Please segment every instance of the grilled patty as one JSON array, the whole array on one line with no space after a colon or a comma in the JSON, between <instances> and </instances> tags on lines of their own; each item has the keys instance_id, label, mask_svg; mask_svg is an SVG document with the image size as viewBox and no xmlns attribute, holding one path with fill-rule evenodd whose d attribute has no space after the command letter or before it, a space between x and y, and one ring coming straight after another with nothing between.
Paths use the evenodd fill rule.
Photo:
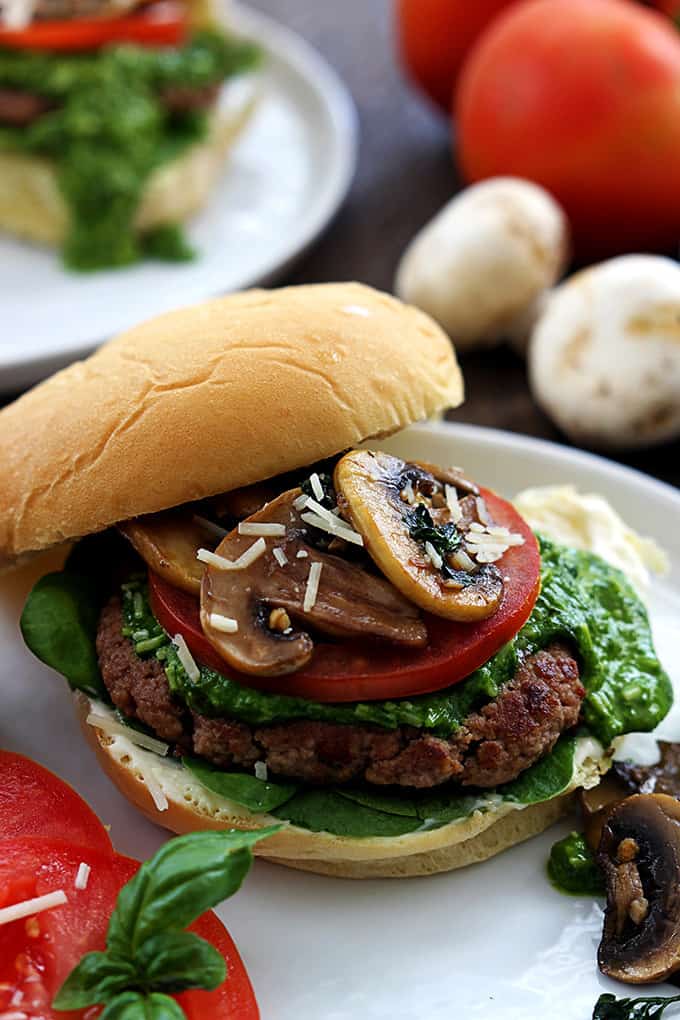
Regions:
<instances>
[{"instance_id":1,"label":"grilled patty","mask_svg":"<svg viewBox=\"0 0 680 1020\"><path fill-rule=\"evenodd\" d=\"M102 611L97 638L97 649L104 683L116 708L149 726L159 737L224 768L238 767L252 769L256 761L265 761L271 773L316 784L337 784L359 779L373 784L428 788L453 780L464 786L489 787L508 782L551 750L561 733L576 724L585 691L580 681L578 666L567 647L557 642L525 660L496 699L468 717L450 739L439 738L426 730L410 727L388 730L372 726L297 721L258 727L230 719L213 719L191 712L172 696L160 661L138 658L129 639L123 636L120 600L116 596Z\"/></svg>"}]
</instances>

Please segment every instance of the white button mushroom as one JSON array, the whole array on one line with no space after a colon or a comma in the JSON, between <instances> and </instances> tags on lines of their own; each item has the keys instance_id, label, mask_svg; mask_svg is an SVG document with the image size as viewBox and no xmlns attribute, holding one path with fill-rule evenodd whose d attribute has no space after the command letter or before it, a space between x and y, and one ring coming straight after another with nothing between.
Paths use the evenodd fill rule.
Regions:
<instances>
[{"instance_id":1,"label":"white button mushroom","mask_svg":"<svg viewBox=\"0 0 680 1020\"><path fill-rule=\"evenodd\" d=\"M680 435L680 265L667 258L643 255L618 257L575 275L555 290L531 338L529 353L530 382L537 402L565 433L578 442L610 448L650 445Z\"/></svg>"},{"instance_id":2,"label":"white button mushroom","mask_svg":"<svg viewBox=\"0 0 680 1020\"><path fill-rule=\"evenodd\" d=\"M530 182L509 177L492 179L468 188L453 199L417 234L403 255L396 274L395 289L396 295L428 312L449 333L459 352L478 346L491 346L503 340L511 332L513 324L562 274L568 253L568 227L562 210L546 191Z\"/></svg>"}]
</instances>

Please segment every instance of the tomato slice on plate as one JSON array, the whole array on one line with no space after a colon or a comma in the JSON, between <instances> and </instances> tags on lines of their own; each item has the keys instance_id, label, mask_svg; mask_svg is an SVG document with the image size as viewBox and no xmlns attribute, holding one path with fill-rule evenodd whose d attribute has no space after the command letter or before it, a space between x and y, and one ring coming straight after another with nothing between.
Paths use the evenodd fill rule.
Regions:
<instances>
[{"instance_id":1,"label":"tomato slice on plate","mask_svg":"<svg viewBox=\"0 0 680 1020\"><path fill-rule=\"evenodd\" d=\"M0 1015L32 1017L49 1020L89 1020L100 1012L91 1008L68 1013L53 1010L50 1004L65 979L86 952L104 949L108 924L120 889L138 870L140 863L116 854L106 854L84 847L76 847L62 840L39 838L22 838L0 842L0 907L62 889L68 897L67 903L29 917L0 925ZM216 916L210 912L201 916L189 929L213 944L226 959L228 971L227 981L213 992L193 991L176 996L190 1020L259 1020L259 1011L247 973L231 938ZM75 880L81 861L91 868L86 890L75 890Z\"/></svg>"},{"instance_id":2,"label":"tomato slice on plate","mask_svg":"<svg viewBox=\"0 0 680 1020\"><path fill-rule=\"evenodd\" d=\"M113 850L109 835L99 819L83 799L68 785L44 767L20 754L0 749L0 840L26 836L39 836L67 840L73 844L87 846L93 850L109 853Z\"/></svg>"},{"instance_id":3,"label":"tomato slice on plate","mask_svg":"<svg viewBox=\"0 0 680 1020\"><path fill-rule=\"evenodd\" d=\"M135 43L146 47L179 46L187 36L188 25L185 7L177 0L160 0L133 14L116 18L85 18L61 21L38 21L22 29L0 28L0 47L65 52L76 52L93 50L115 43Z\"/></svg>"},{"instance_id":4,"label":"tomato slice on plate","mask_svg":"<svg viewBox=\"0 0 680 1020\"><path fill-rule=\"evenodd\" d=\"M181 633L197 661L248 687L330 703L407 697L439 690L461 681L486 662L519 631L531 614L540 590L540 555L536 538L528 525L510 503L488 490L481 489L489 511L495 522L524 537L524 545L511 547L498 563L505 579L505 590L501 606L493 616L476 624L457 623L426 614L429 641L426 648L412 651L374 643L317 641L311 662L299 672L279 677L263 677L236 673L219 657L201 631L198 599L175 588L150 572L150 597L152 609L161 626L172 636Z\"/></svg>"}]
</instances>

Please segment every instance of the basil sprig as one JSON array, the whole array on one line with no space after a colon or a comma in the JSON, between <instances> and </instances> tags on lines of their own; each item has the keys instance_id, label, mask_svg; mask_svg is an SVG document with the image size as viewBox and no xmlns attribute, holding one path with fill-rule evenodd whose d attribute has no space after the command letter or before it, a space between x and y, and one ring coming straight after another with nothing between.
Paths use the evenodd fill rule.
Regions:
<instances>
[{"instance_id":1,"label":"basil sprig","mask_svg":"<svg viewBox=\"0 0 680 1020\"><path fill-rule=\"evenodd\" d=\"M172 839L150 860L144 863L134 877L121 889L109 925L105 951L87 953L66 980L53 1002L54 1009L68 1011L104 1004L100 1020L186 1020L183 1010L169 995L191 989L214 990L226 979L226 964L220 952L203 938L185 930L197 917L237 891L251 866L253 845L281 828L274 826L254 832L231 831L194 833Z\"/></svg>"}]
</instances>

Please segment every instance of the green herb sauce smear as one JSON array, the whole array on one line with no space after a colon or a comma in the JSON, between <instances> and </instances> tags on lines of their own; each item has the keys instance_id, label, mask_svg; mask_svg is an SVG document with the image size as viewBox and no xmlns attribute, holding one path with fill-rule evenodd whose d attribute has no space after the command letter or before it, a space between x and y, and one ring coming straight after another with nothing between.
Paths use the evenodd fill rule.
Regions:
<instances>
[{"instance_id":1,"label":"green herb sauce smear","mask_svg":"<svg viewBox=\"0 0 680 1020\"><path fill-rule=\"evenodd\" d=\"M554 887L560 891L574 895L593 896L605 895L605 886L603 876L583 835L573 831L571 834L553 845L547 865L548 875Z\"/></svg>"},{"instance_id":2,"label":"green herb sauce smear","mask_svg":"<svg viewBox=\"0 0 680 1020\"><path fill-rule=\"evenodd\" d=\"M90 54L67 55L0 49L0 88L24 90L51 100L55 107L24 128L0 126L0 150L26 152L55 162L59 185L70 213L70 226L63 253L67 265L80 271L127 265L147 256L177 260L192 256L177 227L169 224L141 238L134 229L134 221L145 185L154 170L181 155L188 146L206 137L209 116L204 112L171 113L162 101L161 92L171 86L203 88L254 66L258 53L252 45L230 40L215 30L196 32L182 48L151 48L133 45L115 45Z\"/></svg>"}]
</instances>

